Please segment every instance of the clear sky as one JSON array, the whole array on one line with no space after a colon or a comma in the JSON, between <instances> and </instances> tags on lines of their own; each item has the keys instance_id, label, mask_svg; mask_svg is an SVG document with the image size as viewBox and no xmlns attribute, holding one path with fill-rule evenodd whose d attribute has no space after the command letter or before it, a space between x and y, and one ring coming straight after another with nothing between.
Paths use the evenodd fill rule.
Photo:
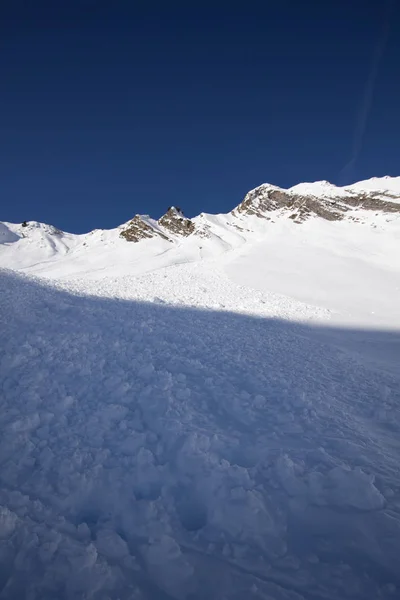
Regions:
<instances>
[{"instance_id":1,"label":"clear sky","mask_svg":"<svg viewBox=\"0 0 400 600\"><path fill-rule=\"evenodd\" d=\"M380 175L400 175L400 9L397 0L282 0L276 1L142 0L2 0L0 7L0 219L9 221L40 220L74 232L113 227L142 212L158 218L170 204L178 204L189 217L204 212L225 212L237 205L248 190L266 181L285 187L304 181L325 179L341 184Z\"/></svg>"}]
</instances>

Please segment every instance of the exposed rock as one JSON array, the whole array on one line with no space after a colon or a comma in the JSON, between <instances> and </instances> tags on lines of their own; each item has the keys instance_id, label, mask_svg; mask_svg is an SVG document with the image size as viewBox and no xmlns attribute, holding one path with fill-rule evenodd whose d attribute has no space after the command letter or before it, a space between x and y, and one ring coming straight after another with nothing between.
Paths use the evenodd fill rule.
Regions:
<instances>
[{"instance_id":1,"label":"exposed rock","mask_svg":"<svg viewBox=\"0 0 400 600\"><path fill-rule=\"evenodd\" d=\"M285 190L269 185L262 185L247 194L241 204L231 212L235 215L246 214L268 219L268 213L277 210L290 210L290 218L298 223L305 221L310 215L318 216L324 219L332 221L343 219L348 211L355 208L385 212L400 212L400 203L389 202L396 197L388 193L377 192L359 193L348 191L345 196L338 191L337 197L331 195L327 197L308 194L299 194L289 190Z\"/></svg>"},{"instance_id":2,"label":"exposed rock","mask_svg":"<svg viewBox=\"0 0 400 600\"><path fill-rule=\"evenodd\" d=\"M353 186L339 188L325 181L308 184L300 184L287 190L266 183L249 192L244 199L231 213L234 217L251 215L270 220L276 210L296 223L302 223L309 218L317 216L328 221L351 220L363 220L362 213L357 214L358 210L376 211L380 213L389 213L400 212L400 205L397 195L389 191L376 189L366 190L357 189ZM188 237L193 234L202 238L211 237L208 222L200 217L193 221L185 216L179 207L173 206L168 208L167 212L157 221L137 215L125 226L120 235L128 241L137 242L143 239L158 237L173 242L174 236ZM235 219L226 224L240 231L250 231L241 220Z\"/></svg>"},{"instance_id":3,"label":"exposed rock","mask_svg":"<svg viewBox=\"0 0 400 600\"><path fill-rule=\"evenodd\" d=\"M359 207L366 210L369 210L385 212L400 212L400 204L395 202L389 202L397 197L387 192L381 192L377 193L372 192L366 193L356 194L345 201L352 207ZM384 200L381 198L389 198Z\"/></svg>"},{"instance_id":4,"label":"exposed rock","mask_svg":"<svg viewBox=\"0 0 400 600\"><path fill-rule=\"evenodd\" d=\"M137 242L141 240L158 236L168 241L168 237L160 231L155 229L148 224L143 219L140 215L136 215L126 226L120 233L120 237L122 237L126 240L130 242Z\"/></svg>"},{"instance_id":5,"label":"exposed rock","mask_svg":"<svg viewBox=\"0 0 400 600\"><path fill-rule=\"evenodd\" d=\"M209 229L209 227L204 226L200 228L196 228L194 235L201 238L210 238L211 236Z\"/></svg>"},{"instance_id":6,"label":"exposed rock","mask_svg":"<svg viewBox=\"0 0 400 600\"><path fill-rule=\"evenodd\" d=\"M248 193L243 200L232 212L234 215L241 214L255 215L259 217L266 217L265 213L282 208L292 208L293 202L284 191L269 185L262 185Z\"/></svg>"},{"instance_id":7,"label":"exposed rock","mask_svg":"<svg viewBox=\"0 0 400 600\"><path fill-rule=\"evenodd\" d=\"M195 225L190 219L186 218L179 207L169 207L166 213L153 225L150 218L147 222L141 215L136 215L125 227L119 235L130 242L137 242L141 240L156 237L160 237L165 240L172 241L168 234L183 236L187 237L195 231Z\"/></svg>"},{"instance_id":8,"label":"exposed rock","mask_svg":"<svg viewBox=\"0 0 400 600\"><path fill-rule=\"evenodd\" d=\"M195 231L195 225L190 219L185 217L183 213L179 207L169 207L166 213L158 220L158 224L173 234L187 237Z\"/></svg>"}]
</instances>

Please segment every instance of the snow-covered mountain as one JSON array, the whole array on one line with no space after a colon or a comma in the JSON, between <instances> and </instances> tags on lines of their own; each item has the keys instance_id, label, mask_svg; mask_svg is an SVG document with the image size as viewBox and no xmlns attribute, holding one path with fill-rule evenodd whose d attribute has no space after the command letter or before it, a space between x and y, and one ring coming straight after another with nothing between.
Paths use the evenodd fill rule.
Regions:
<instances>
[{"instance_id":1,"label":"snow-covered mountain","mask_svg":"<svg viewBox=\"0 0 400 600\"><path fill-rule=\"evenodd\" d=\"M166 213L157 221L149 216L137 215L130 221L113 230L99 232L98 230L82 235L67 234L49 225L33 222L18 225L6 223L1 223L0 234L0 243L10 243L24 238L31 244L33 240L43 248L50 246L57 253L64 254L77 246L91 247L99 242L108 242L118 236L129 242L138 242L153 238L158 238L173 243L191 235L203 238L230 238L229 233L233 228L240 232L255 233L261 229L248 217L253 216L268 220L287 217L299 223L316 216L333 221L341 220L370 221L371 213L400 213L400 178L385 177L372 179L344 187L338 187L326 181L300 184L286 190L269 184L264 184L249 192L241 203L230 214L210 215L204 213L193 219L186 218L179 207L169 207Z\"/></svg>"},{"instance_id":2,"label":"snow-covered mountain","mask_svg":"<svg viewBox=\"0 0 400 600\"><path fill-rule=\"evenodd\" d=\"M249 192L240 204L229 213L215 215L203 213L192 219L186 218L180 208L172 207L157 221L149 216L137 215L130 221L115 229L94 231L81 235L66 233L45 224L34 222L20 224L0 223L0 266L47 278L75 282L112 295L119 295L131 287L130 278L151 272L153 278L162 276L161 270L178 264L183 273L183 265L196 263L198 269L208 272L210 261L234 282L259 292L273 292L327 310L343 319L391 324L400 321L399 281L400 191L400 178L383 177L373 179L342 188L323 182L301 184L287 190L265 184ZM143 299L153 295L170 297L170 287L164 283L157 292L147 290ZM195 295L188 303L199 302Z\"/></svg>"},{"instance_id":3,"label":"snow-covered mountain","mask_svg":"<svg viewBox=\"0 0 400 600\"><path fill-rule=\"evenodd\" d=\"M85 600L393 600L399 597L400 513L400 179L383 178L340 189L322 181L285 190L266 184L249 193L231 213L186 218L179 207L170 207L160 220L138 215L119 228L74 235L37 222L0 225L0 275L0 600Z\"/></svg>"}]
</instances>

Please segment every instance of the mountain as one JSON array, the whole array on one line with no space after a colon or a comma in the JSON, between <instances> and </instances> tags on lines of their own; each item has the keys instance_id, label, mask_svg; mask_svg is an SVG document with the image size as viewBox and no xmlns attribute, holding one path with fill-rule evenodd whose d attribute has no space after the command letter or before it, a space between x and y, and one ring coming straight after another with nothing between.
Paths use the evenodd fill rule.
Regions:
<instances>
[{"instance_id":1,"label":"mountain","mask_svg":"<svg viewBox=\"0 0 400 600\"><path fill-rule=\"evenodd\" d=\"M220 239L233 246L263 230L266 226L248 217L255 217L268 220L288 218L299 224L309 219L317 217L330 221L344 220L365 222L371 224L372 216L376 217L400 213L400 178L385 177L372 179L344 187L337 187L325 181L300 184L286 190L269 184L264 184L249 192L240 204L228 214L211 215L203 213L193 219L187 218L179 207L169 207L167 211L158 221L146 215L135 215L133 219L114 230L96 230L84 235L67 234L49 225L36 222L31 222L18 225L7 223L0 223L0 244L8 244L26 239L23 247L29 248L30 255L34 246L43 249L43 258L47 259L58 254L63 255L81 246L85 248L95 246L99 243L116 242L118 237L128 242L139 242L154 238L173 243L180 243L180 238L194 237ZM233 229L241 234L232 238ZM3 261L7 262L6 254L3 250Z\"/></svg>"},{"instance_id":2,"label":"mountain","mask_svg":"<svg viewBox=\"0 0 400 600\"><path fill-rule=\"evenodd\" d=\"M276 293L330 312L333 318L363 322L391 323L400 318L398 241L400 229L400 178L377 178L340 188L326 182L300 184L287 190L266 183L249 192L240 204L229 213L215 215L203 213L192 219L186 218L179 207L172 207L158 220L138 214L130 221L112 230L97 230L80 235L63 232L49 225L35 222L21 224L1 223L0 228L0 266L59 281L75 281L74 285L90 286L97 292L99 279L110 294L120 295L128 279L147 273L161 277L161 271L175 265L183 272L185 264L198 264L197 269L205 271L218 267L231 281L262 293ZM159 293L148 289L144 295L168 295L163 284ZM198 303L198 296L187 302ZM216 303L227 305L226 299Z\"/></svg>"},{"instance_id":3,"label":"mountain","mask_svg":"<svg viewBox=\"0 0 400 600\"><path fill-rule=\"evenodd\" d=\"M266 184L261 186L250 192L236 209L235 213L254 214L260 217L265 217L269 212L279 210L290 211L290 218L299 223L313 216L318 216L327 220L341 220L347 218L357 220L357 215L353 212L362 210L399 213L400 209L400 178L387 178L373 179L342 188L333 185L326 181L300 184L286 190Z\"/></svg>"},{"instance_id":4,"label":"mountain","mask_svg":"<svg viewBox=\"0 0 400 600\"><path fill-rule=\"evenodd\" d=\"M118 228L75 235L38 222L0 225L0 292L0 599L187 600L392 600L399 596L400 512L400 224L398 179L385 178L338 189L323 181L284 190L266 184L249 193L231 213L187 218L179 207L172 207L158 220L138 215Z\"/></svg>"}]
</instances>

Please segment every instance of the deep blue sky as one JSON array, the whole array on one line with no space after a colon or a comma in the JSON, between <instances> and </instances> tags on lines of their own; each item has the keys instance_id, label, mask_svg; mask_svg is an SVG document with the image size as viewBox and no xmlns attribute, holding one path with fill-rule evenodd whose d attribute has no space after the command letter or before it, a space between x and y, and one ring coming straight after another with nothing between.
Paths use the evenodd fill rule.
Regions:
<instances>
[{"instance_id":1,"label":"deep blue sky","mask_svg":"<svg viewBox=\"0 0 400 600\"><path fill-rule=\"evenodd\" d=\"M225 212L237 205L248 190L266 181L286 187L304 181L326 179L339 184L375 176L400 174L400 10L393 0L389 36L380 62L360 153L351 168L341 171L351 158L357 121L362 113L364 89L371 74L371 65L384 41L385 0L244 1L194 0L190 1L2 0L0 7L0 219L18 222L25 219L49 222L67 231L82 232L95 228L114 227L139 212L159 217L171 203L180 205L188 216L205 212Z\"/></svg>"}]
</instances>

